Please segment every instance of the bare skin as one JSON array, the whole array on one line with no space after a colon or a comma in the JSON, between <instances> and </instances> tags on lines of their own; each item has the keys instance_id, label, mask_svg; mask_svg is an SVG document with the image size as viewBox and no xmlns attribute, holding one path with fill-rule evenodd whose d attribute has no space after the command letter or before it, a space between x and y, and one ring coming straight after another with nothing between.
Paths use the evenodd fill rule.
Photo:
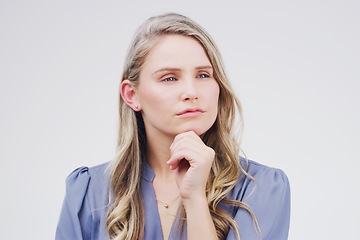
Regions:
<instances>
[{"instance_id":1,"label":"bare skin","mask_svg":"<svg viewBox=\"0 0 360 240\"><path fill-rule=\"evenodd\" d=\"M155 177L153 184L154 189L156 198L160 200L157 201L159 214L160 218L163 236L164 239L168 239L171 229L173 223L176 217L178 208L179 208L181 202L181 198L176 184L175 179L160 179L160 177ZM168 203L168 208L164 207L164 203ZM170 176L174 178L176 176Z\"/></svg>"},{"instance_id":2,"label":"bare skin","mask_svg":"<svg viewBox=\"0 0 360 240\"><path fill-rule=\"evenodd\" d=\"M209 130L217 118L217 109L219 93L219 86L213 75L213 69L201 44L192 38L178 35L167 35L154 46L149 53L141 70L138 84L134 87L129 80L123 80L121 87L121 94L125 102L135 111L141 111L144 121L148 144L147 160L155 175L153 186L157 198L164 202L171 201L180 194L180 198L167 209L163 208L162 203L158 202L158 206L164 240L168 238L178 206L182 201L187 217L187 239L217 239L216 230L207 203L205 190L206 184L215 154L214 150L205 145L199 136Z\"/></svg>"},{"instance_id":3,"label":"bare skin","mask_svg":"<svg viewBox=\"0 0 360 240\"><path fill-rule=\"evenodd\" d=\"M156 198L161 200L157 201L162 230L163 235L163 239L168 239L176 214L181 202L181 196L173 203L169 205L169 208L164 208L164 206L160 201L164 202L169 203L173 201L180 193L178 186L176 182L176 172L169 169L169 165L165 163L170 157L170 148L169 150L170 142L165 146L163 142L155 141L148 139L148 162L150 166L154 171L155 175L153 182L153 186ZM158 161L155 159L165 159L162 161Z\"/></svg>"}]
</instances>

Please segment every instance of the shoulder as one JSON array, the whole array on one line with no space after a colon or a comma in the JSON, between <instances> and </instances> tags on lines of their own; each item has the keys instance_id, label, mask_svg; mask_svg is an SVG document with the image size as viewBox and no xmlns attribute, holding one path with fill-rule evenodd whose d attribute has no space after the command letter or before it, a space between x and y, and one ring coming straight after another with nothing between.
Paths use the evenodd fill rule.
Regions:
<instances>
[{"instance_id":1,"label":"shoulder","mask_svg":"<svg viewBox=\"0 0 360 240\"><path fill-rule=\"evenodd\" d=\"M241 159L241 164L249 175L241 174L234 189L234 194L233 198L246 204L254 215L259 225L263 239L287 239L290 217L290 185L286 174L280 169L274 168L249 160ZM242 209L236 212L236 218L237 222L252 222L250 214L247 210ZM240 233L241 237L246 237L252 235L256 236L257 234L252 230L250 224L247 231L246 229Z\"/></svg>"},{"instance_id":2,"label":"shoulder","mask_svg":"<svg viewBox=\"0 0 360 240\"><path fill-rule=\"evenodd\" d=\"M243 169L250 175L248 176L243 176L251 180L250 176L253 177L256 182L265 184L269 185L274 184L281 184L279 185L285 184L285 185L289 183L287 176L283 170L276 168L271 167L264 165L252 160L247 160L243 158L240 158L240 162Z\"/></svg>"},{"instance_id":3,"label":"shoulder","mask_svg":"<svg viewBox=\"0 0 360 240\"><path fill-rule=\"evenodd\" d=\"M251 160L248 160L248 165L246 169L246 172L256 180L257 182L269 185L273 184L288 185L289 183L287 176L284 171L280 169L267 166ZM242 166L247 163L245 159L241 159L241 164Z\"/></svg>"},{"instance_id":4,"label":"shoulder","mask_svg":"<svg viewBox=\"0 0 360 240\"><path fill-rule=\"evenodd\" d=\"M87 186L90 180L98 180L103 178L106 173L106 170L109 163L108 162L92 167L80 167L76 169L70 173L66 180L66 187L71 189L75 186Z\"/></svg>"},{"instance_id":5,"label":"shoulder","mask_svg":"<svg viewBox=\"0 0 360 240\"><path fill-rule=\"evenodd\" d=\"M279 198L290 198L290 186L288 178L284 171L280 169L267 166L251 160L247 160L243 158L240 158L241 165L248 175L243 173L242 172L234 189L234 198L240 201L253 201L257 202L257 200L262 201Z\"/></svg>"},{"instance_id":6,"label":"shoulder","mask_svg":"<svg viewBox=\"0 0 360 240\"><path fill-rule=\"evenodd\" d=\"M65 198L60 216L56 235L56 239L90 239L91 234L94 233L95 229L100 229L98 226L103 218L107 210L106 210L108 187L108 172L107 170L108 162L100 165L92 167L81 167L74 170L66 179L66 191Z\"/></svg>"},{"instance_id":7,"label":"shoulder","mask_svg":"<svg viewBox=\"0 0 360 240\"><path fill-rule=\"evenodd\" d=\"M108 162L92 167L80 167L76 169L70 173L66 180L66 194L69 200L80 203L87 195L91 194L95 196L98 195L104 195L98 193L104 193L107 191L107 187L109 179L109 174L107 168L110 162Z\"/></svg>"}]
</instances>

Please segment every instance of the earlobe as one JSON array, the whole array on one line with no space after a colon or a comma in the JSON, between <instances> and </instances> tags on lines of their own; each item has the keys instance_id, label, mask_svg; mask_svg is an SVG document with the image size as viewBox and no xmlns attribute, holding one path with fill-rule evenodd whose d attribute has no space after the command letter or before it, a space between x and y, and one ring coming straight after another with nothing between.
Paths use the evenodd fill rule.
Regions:
<instances>
[{"instance_id":1,"label":"earlobe","mask_svg":"<svg viewBox=\"0 0 360 240\"><path fill-rule=\"evenodd\" d=\"M136 90L134 86L130 81L126 79L127 80L122 81L120 88L120 93L122 98L127 105L135 111L140 111L141 109L138 102L136 94Z\"/></svg>"}]
</instances>

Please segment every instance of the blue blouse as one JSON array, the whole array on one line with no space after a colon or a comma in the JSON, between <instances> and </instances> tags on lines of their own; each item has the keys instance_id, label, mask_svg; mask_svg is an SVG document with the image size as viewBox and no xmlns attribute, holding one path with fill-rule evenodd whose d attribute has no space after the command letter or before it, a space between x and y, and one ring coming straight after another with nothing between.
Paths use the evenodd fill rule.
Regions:
<instances>
[{"instance_id":1,"label":"blue blouse","mask_svg":"<svg viewBox=\"0 0 360 240\"><path fill-rule=\"evenodd\" d=\"M109 239L105 230L105 223L108 206L108 188L109 174L106 170L109 163L104 164L89 168L85 167L78 168L69 175L66 181L66 194L56 232L56 240L75 240L79 239L94 240L102 240ZM282 170L271 168L260 164L253 161L249 161L247 172L256 179L257 184L242 174L239 178L236 185L228 197L246 203L251 208L255 215L259 224L263 240L286 240L288 235L290 214L290 189L288 180L285 174ZM152 240L163 239L159 214L152 184L155 174L145 160L142 171L141 188L142 192L145 216L145 240ZM220 204L221 208L232 214L238 225L241 240L259 240L260 236L256 232L251 215L244 209L226 205ZM229 240L236 240L236 234L231 228L226 239ZM169 239L176 238L177 234L170 234ZM241 163L245 166L245 162L242 158Z\"/></svg>"}]
</instances>

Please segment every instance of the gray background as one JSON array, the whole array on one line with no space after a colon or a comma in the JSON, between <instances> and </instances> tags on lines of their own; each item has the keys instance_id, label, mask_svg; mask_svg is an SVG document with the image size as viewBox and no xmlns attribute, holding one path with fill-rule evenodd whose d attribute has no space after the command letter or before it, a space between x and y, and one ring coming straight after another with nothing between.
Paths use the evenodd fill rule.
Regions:
<instances>
[{"instance_id":1,"label":"gray background","mask_svg":"<svg viewBox=\"0 0 360 240\"><path fill-rule=\"evenodd\" d=\"M292 191L292 213L290 239L296 240L313 239L356 239L360 234L359 160L360 146L359 112L360 20L359 1L338 0L265 1L160 1L10 1L0 0L0 157L1 161L0 174L1 193L0 239L53 239L65 190L64 181L67 175L78 166L91 166L110 160L114 153L116 138L118 89L125 52L136 27L150 16L173 11L187 15L199 23L213 36L219 47L232 83L244 106L245 128L242 146L248 157L264 164L283 169L290 179Z\"/></svg>"}]
</instances>

